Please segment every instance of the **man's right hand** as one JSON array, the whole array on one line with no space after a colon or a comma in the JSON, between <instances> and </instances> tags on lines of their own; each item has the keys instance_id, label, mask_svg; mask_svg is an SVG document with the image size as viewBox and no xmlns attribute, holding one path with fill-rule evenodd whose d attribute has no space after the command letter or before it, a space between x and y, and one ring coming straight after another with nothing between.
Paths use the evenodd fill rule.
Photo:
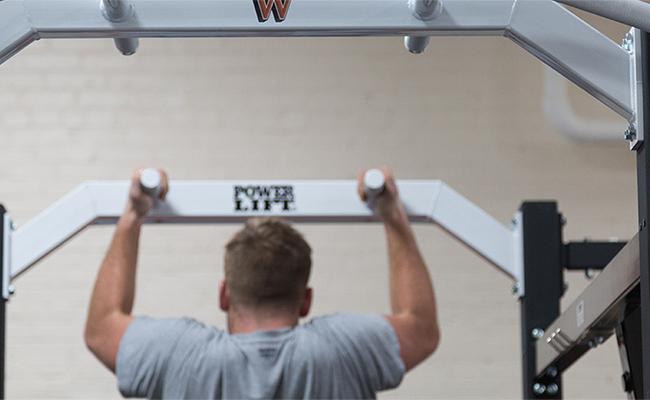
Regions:
<instances>
[{"instance_id":1,"label":"man's right hand","mask_svg":"<svg viewBox=\"0 0 650 400\"><path fill-rule=\"evenodd\" d=\"M427 268L418 248L416 239L411 229L406 211L400 200L396 183L391 169L384 167L379 169L385 176L385 190L373 202L374 210L384 223L388 245L390 272L390 295L392 312L386 318L394 329L400 344L400 355L407 370L414 368L436 350L440 337L437 315L437 308L432 284ZM365 171L359 175L358 186L359 195L363 201L367 201L364 182Z\"/></svg>"},{"instance_id":2,"label":"man's right hand","mask_svg":"<svg viewBox=\"0 0 650 400\"><path fill-rule=\"evenodd\" d=\"M141 186L141 176L144 169L140 168L135 170L132 175L129 193L129 198L125 212L125 214L131 214L140 219L147 215L154 205L154 198L145 192ZM169 189L168 176L164 170L159 169L158 171L161 177L161 182L160 191L158 195L159 199L164 200Z\"/></svg>"},{"instance_id":3,"label":"man's right hand","mask_svg":"<svg viewBox=\"0 0 650 400\"><path fill-rule=\"evenodd\" d=\"M399 193L393 172L387 167L376 168L383 173L385 181L384 191L373 201L373 209L378 216L386 223L390 223L401 222L405 217L405 213L399 197ZM367 202L368 198L365 189L364 178L367 170L360 172L358 176L358 192L362 201Z\"/></svg>"}]
</instances>

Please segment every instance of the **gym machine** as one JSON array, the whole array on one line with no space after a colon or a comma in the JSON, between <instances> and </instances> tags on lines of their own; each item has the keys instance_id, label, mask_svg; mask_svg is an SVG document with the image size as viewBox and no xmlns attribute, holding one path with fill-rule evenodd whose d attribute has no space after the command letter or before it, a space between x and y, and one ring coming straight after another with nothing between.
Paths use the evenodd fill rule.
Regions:
<instances>
[{"instance_id":1,"label":"gym machine","mask_svg":"<svg viewBox=\"0 0 650 400\"><path fill-rule=\"evenodd\" d=\"M501 224L440 181L404 181L399 184L412 221L437 223L515 281L514 290L520 300L524 398L562 398L561 373L590 349L615 334L621 347L626 392L637 398L650 398L650 239L648 224L650 209L650 155L644 138L649 122L650 71L648 60L650 45L650 4L634 0L328 0L0 0L0 64L36 40L62 38L112 38L123 55L135 54L139 38L200 37L355 36L404 36L406 49L416 54L424 52L431 36L460 35L505 36L622 116L630 126L623 135L637 159L639 227L628 244L600 242L563 243L562 218L554 202L524 202L509 227ZM357 198L351 181L205 182L176 182L167 202L159 204L147 221L154 223L220 223L240 221L255 215L273 215L303 222L373 222L372 213ZM11 290L10 281L88 225L115 222L126 196L124 182L90 182L82 185L15 232L8 214L1 208L2 298L0 305L0 379L4 382L4 312ZM602 272L563 314L558 303L564 291L563 270L602 268ZM572 13L565 4L633 26L620 46Z\"/></svg>"}]
</instances>

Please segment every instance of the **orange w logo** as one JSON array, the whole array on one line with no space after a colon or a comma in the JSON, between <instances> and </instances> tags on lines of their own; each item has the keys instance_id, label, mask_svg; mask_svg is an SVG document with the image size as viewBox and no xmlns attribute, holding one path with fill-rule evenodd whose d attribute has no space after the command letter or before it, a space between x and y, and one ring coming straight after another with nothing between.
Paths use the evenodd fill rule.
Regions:
<instances>
[{"instance_id":1,"label":"orange w logo","mask_svg":"<svg viewBox=\"0 0 650 400\"><path fill-rule=\"evenodd\" d=\"M259 22L266 22L270 17L271 11L272 11L276 22L283 22L285 19L288 12L290 6L291 0L253 0Z\"/></svg>"}]
</instances>

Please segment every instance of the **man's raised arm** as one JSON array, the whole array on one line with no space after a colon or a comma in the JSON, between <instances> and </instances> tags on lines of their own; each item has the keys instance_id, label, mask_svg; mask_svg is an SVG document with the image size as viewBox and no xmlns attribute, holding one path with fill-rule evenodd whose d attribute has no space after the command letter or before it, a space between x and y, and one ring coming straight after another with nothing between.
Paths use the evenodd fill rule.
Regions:
<instances>
[{"instance_id":1,"label":"man's raised arm","mask_svg":"<svg viewBox=\"0 0 650 400\"><path fill-rule=\"evenodd\" d=\"M374 202L375 211L384 223L388 248L390 268L390 296L392 313L386 317L396 332L400 345L400 355L408 371L423 361L437 349L440 338L435 297L429 273L419 250L405 210L400 200L395 180L391 171L382 167L386 182L384 191ZM367 200L363 184L363 173L359 178L359 193L363 201Z\"/></svg>"},{"instance_id":2,"label":"man's raised arm","mask_svg":"<svg viewBox=\"0 0 650 400\"><path fill-rule=\"evenodd\" d=\"M140 232L143 219L153 205L154 199L143 191L140 186L140 180L141 170L136 170L132 176L128 202L124 212L117 224L111 244L100 268L92 294L85 330L84 337L87 346L105 366L114 371L119 344L122 337L132 319L131 313L134 302L136 269ZM165 173L160 170L162 178L160 197L163 200L168 190L168 181Z\"/></svg>"}]
</instances>

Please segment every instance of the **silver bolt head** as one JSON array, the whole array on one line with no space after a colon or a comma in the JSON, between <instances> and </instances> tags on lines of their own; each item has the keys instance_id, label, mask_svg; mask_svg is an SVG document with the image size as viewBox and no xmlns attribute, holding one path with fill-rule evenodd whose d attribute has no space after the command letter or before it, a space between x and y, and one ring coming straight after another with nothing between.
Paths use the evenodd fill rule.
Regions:
<instances>
[{"instance_id":1,"label":"silver bolt head","mask_svg":"<svg viewBox=\"0 0 650 400\"><path fill-rule=\"evenodd\" d=\"M9 295L14 295L16 291L15 286L13 285L9 285L8 287L8 291Z\"/></svg>"},{"instance_id":2,"label":"silver bolt head","mask_svg":"<svg viewBox=\"0 0 650 400\"><path fill-rule=\"evenodd\" d=\"M554 383L552 383L547 386L546 391L549 395L554 395L558 393L559 389L558 385Z\"/></svg>"},{"instance_id":3,"label":"silver bolt head","mask_svg":"<svg viewBox=\"0 0 650 400\"><path fill-rule=\"evenodd\" d=\"M555 377L558 375L558 371L556 367L550 367L547 371L547 375L550 377L554 378Z\"/></svg>"},{"instance_id":4,"label":"silver bolt head","mask_svg":"<svg viewBox=\"0 0 650 400\"><path fill-rule=\"evenodd\" d=\"M543 337L545 331L539 328L534 328L531 333L532 337L536 339Z\"/></svg>"},{"instance_id":5,"label":"silver bolt head","mask_svg":"<svg viewBox=\"0 0 650 400\"><path fill-rule=\"evenodd\" d=\"M633 51L634 43L634 39L632 35L628 32L629 33L626 33L622 41L621 47L625 50L629 52Z\"/></svg>"},{"instance_id":6,"label":"silver bolt head","mask_svg":"<svg viewBox=\"0 0 650 400\"><path fill-rule=\"evenodd\" d=\"M542 384L538 383L535 383L533 386L533 392L536 394L540 395L545 393L546 391L546 386Z\"/></svg>"}]
</instances>

